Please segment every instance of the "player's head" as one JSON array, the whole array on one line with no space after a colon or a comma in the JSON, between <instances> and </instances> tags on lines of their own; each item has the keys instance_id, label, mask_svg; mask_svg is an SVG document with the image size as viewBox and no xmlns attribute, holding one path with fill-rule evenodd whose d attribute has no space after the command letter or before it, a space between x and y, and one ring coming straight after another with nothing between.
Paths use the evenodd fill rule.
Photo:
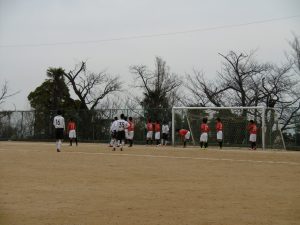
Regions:
<instances>
[{"instance_id":1,"label":"player's head","mask_svg":"<svg viewBox=\"0 0 300 225\"><path fill-rule=\"evenodd\" d=\"M207 121L207 118L203 118L202 122L203 120L203 123L207 123L208 119Z\"/></svg>"},{"instance_id":2,"label":"player's head","mask_svg":"<svg viewBox=\"0 0 300 225\"><path fill-rule=\"evenodd\" d=\"M250 123L253 124L254 124L254 120L250 120Z\"/></svg>"},{"instance_id":3,"label":"player's head","mask_svg":"<svg viewBox=\"0 0 300 225\"><path fill-rule=\"evenodd\" d=\"M216 120L216 121L221 122L221 119L218 117Z\"/></svg>"},{"instance_id":4,"label":"player's head","mask_svg":"<svg viewBox=\"0 0 300 225\"><path fill-rule=\"evenodd\" d=\"M129 121L132 121L132 117L129 117Z\"/></svg>"},{"instance_id":5,"label":"player's head","mask_svg":"<svg viewBox=\"0 0 300 225\"><path fill-rule=\"evenodd\" d=\"M122 119L125 119L125 117L123 113L120 115L121 120Z\"/></svg>"},{"instance_id":6,"label":"player's head","mask_svg":"<svg viewBox=\"0 0 300 225\"><path fill-rule=\"evenodd\" d=\"M62 115L62 111L61 110L57 110L57 115Z\"/></svg>"},{"instance_id":7,"label":"player's head","mask_svg":"<svg viewBox=\"0 0 300 225\"><path fill-rule=\"evenodd\" d=\"M115 121L119 119L118 118L117 116L115 117L114 118Z\"/></svg>"},{"instance_id":8,"label":"player's head","mask_svg":"<svg viewBox=\"0 0 300 225\"><path fill-rule=\"evenodd\" d=\"M71 123L73 120L72 116L70 119Z\"/></svg>"}]
</instances>

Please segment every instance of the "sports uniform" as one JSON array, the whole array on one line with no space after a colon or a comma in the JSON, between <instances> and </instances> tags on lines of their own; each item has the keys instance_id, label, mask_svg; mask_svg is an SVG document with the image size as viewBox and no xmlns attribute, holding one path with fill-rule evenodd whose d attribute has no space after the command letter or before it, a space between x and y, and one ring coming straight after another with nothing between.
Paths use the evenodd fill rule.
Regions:
<instances>
[{"instance_id":1,"label":"sports uniform","mask_svg":"<svg viewBox=\"0 0 300 225\"><path fill-rule=\"evenodd\" d=\"M74 121L72 120L70 120L67 127L68 127L68 130L70 142L70 146L72 146L72 140L75 139L76 145L78 145L76 133L76 125Z\"/></svg>"},{"instance_id":2,"label":"sports uniform","mask_svg":"<svg viewBox=\"0 0 300 225\"><path fill-rule=\"evenodd\" d=\"M217 142L219 143L220 149L222 148L223 138L223 125L220 119L218 117L216 125L217 137Z\"/></svg>"},{"instance_id":3,"label":"sports uniform","mask_svg":"<svg viewBox=\"0 0 300 225\"><path fill-rule=\"evenodd\" d=\"M179 135L181 138L182 140L183 138L183 147L186 147L186 143L190 138L190 131L185 129L182 129L178 130Z\"/></svg>"},{"instance_id":4,"label":"sports uniform","mask_svg":"<svg viewBox=\"0 0 300 225\"><path fill-rule=\"evenodd\" d=\"M124 116L121 116L121 119L114 121L113 127L114 126L118 127L117 128L117 133L116 137L118 141L118 145L122 146L121 147L120 151L121 150L122 152L125 140L125 129L128 128L129 125L127 121L124 120ZM115 150L116 145L114 142L114 146L113 150Z\"/></svg>"},{"instance_id":5,"label":"sports uniform","mask_svg":"<svg viewBox=\"0 0 300 225\"><path fill-rule=\"evenodd\" d=\"M154 126L155 134L156 145L160 145L160 135L161 127L159 122L156 122Z\"/></svg>"},{"instance_id":6,"label":"sports uniform","mask_svg":"<svg viewBox=\"0 0 300 225\"><path fill-rule=\"evenodd\" d=\"M152 145L153 131L153 125L151 121L148 121L146 125L146 128L147 132L146 137L147 141L146 141L148 145L148 143L149 139L150 140Z\"/></svg>"},{"instance_id":7,"label":"sports uniform","mask_svg":"<svg viewBox=\"0 0 300 225\"><path fill-rule=\"evenodd\" d=\"M135 125L132 120L132 119L129 118L128 125L128 133L129 147L132 147L133 142L134 132Z\"/></svg>"},{"instance_id":8,"label":"sports uniform","mask_svg":"<svg viewBox=\"0 0 300 225\"><path fill-rule=\"evenodd\" d=\"M207 143L208 141L208 134L209 130L210 130L208 125L206 123L202 123L200 127L201 134L200 139L200 145L202 149L204 143L204 145L205 149L208 145Z\"/></svg>"},{"instance_id":9,"label":"sports uniform","mask_svg":"<svg viewBox=\"0 0 300 225\"><path fill-rule=\"evenodd\" d=\"M60 152L62 141L62 140L64 137L65 121L60 112L58 112L58 115L54 117L53 122L53 124L55 128L56 144L57 153L58 152Z\"/></svg>"},{"instance_id":10,"label":"sports uniform","mask_svg":"<svg viewBox=\"0 0 300 225\"><path fill-rule=\"evenodd\" d=\"M167 143L169 131L169 127L168 124L163 124L162 127L162 133L163 145L166 145Z\"/></svg>"},{"instance_id":11,"label":"sports uniform","mask_svg":"<svg viewBox=\"0 0 300 225\"><path fill-rule=\"evenodd\" d=\"M251 148L252 150L256 150L256 145L257 131L257 127L255 123L250 121L250 123L248 127L248 130L250 134L249 140L251 143Z\"/></svg>"}]
</instances>

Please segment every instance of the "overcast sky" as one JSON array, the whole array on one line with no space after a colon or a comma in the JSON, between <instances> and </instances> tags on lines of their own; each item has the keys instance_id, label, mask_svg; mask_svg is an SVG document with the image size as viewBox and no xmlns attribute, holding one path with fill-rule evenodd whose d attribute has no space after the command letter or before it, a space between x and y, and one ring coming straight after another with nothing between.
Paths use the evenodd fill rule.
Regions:
<instances>
[{"instance_id":1,"label":"overcast sky","mask_svg":"<svg viewBox=\"0 0 300 225\"><path fill-rule=\"evenodd\" d=\"M203 70L208 78L213 77L220 68L221 59L217 52L225 54L231 50L248 52L257 48L256 58L260 60L281 64L285 59L284 51L289 51L288 40L292 39L292 31L300 35L300 0L156 0L18 0L0 0L0 85L7 79L11 91L21 91L18 95L8 99L5 105L0 106L3 109L29 109L27 95L43 82L46 78L46 70L50 67L62 67L67 71L73 68L75 64L83 60L87 60L88 71L99 72L105 69L111 74L119 75L124 82L132 82L133 78L128 69L130 65L143 64L153 68L155 56L161 56L170 67L171 71L180 75L192 72L193 68ZM180 32L191 30L200 30L196 32L189 32L178 34L118 40L110 40L119 38ZM274 21L228 28L231 25L244 24L274 19ZM282 18L299 15L294 18L276 20ZM223 27L218 29L206 30L206 28Z\"/></svg>"}]
</instances>

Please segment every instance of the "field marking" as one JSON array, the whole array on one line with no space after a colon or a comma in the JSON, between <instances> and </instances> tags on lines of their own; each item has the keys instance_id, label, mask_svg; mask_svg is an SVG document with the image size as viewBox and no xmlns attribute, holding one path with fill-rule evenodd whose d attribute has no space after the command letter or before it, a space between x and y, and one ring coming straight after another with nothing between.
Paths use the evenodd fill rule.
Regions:
<instances>
[{"instance_id":1,"label":"field marking","mask_svg":"<svg viewBox=\"0 0 300 225\"><path fill-rule=\"evenodd\" d=\"M277 161L272 161L254 160L250 160L222 158L218 158L200 157L178 156L168 156L156 155L144 154L140 154L114 153L101 153L83 152L61 152L64 154L79 154L96 155L100 155L119 156L126 156L141 157L158 158L177 159L188 159L199 160L216 161L220 161L239 162L245 162L258 163L277 164L297 165L300 165L300 163L295 162Z\"/></svg>"}]
</instances>

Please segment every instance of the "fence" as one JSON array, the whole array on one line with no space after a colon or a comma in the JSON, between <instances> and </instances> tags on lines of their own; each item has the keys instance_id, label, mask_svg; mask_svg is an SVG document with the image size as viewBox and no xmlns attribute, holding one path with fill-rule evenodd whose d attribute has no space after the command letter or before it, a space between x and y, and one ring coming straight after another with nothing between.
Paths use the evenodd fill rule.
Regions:
<instances>
[{"instance_id":1,"label":"fence","mask_svg":"<svg viewBox=\"0 0 300 225\"><path fill-rule=\"evenodd\" d=\"M100 109L102 110L86 111L65 111L63 112L66 122L71 118L77 123L77 133L79 141L84 142L108 142L110 139L110 134L109 130L113 117L118 116L118 118L122 112L125 116L132 116L135 123L135 133L134 142L140 144L145 143L145 125L147 118L152 118L154 120L167 121L171 127L172 116L171 109L153 109L149 110L139 109ZM49 141L54 139L53 117L55 116L56 112L52 111L45 112L31 111L0 111L0 140L12 140ZM289 128L283 131L283 136L287 149L300 150L300 114L290 121ZM201 119L194 119L193 126L196 131L200 125ZM270 137L266 147L272 147L273 140ZM271 137L271 133L267 131L266 135ZM241 146L237 140L235 146ZM169 135L171 141L172 134ZM178 143L180 141L176 139Z\"/></svg>"}]
</instances>

